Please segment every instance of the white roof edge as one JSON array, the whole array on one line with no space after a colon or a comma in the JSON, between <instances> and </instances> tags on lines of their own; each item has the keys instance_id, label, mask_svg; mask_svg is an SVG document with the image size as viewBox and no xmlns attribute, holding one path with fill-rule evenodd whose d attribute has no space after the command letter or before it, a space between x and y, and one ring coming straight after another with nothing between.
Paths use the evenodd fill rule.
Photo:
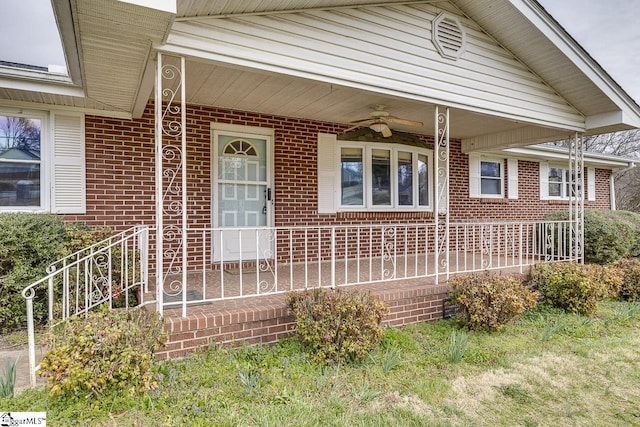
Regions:
<instances>
[{"instance_id":1,"label":"white roof edge","mask_svg":"<svg viewBox=\"0 0 640 427\"><path fill-rule=\"evenodd\" d=\"M500 151L506 154L511 154L516 157L520 156L537 158L543 160L568 160L568 150L565 148L540 145L533 145L533 146L509 148ZM584 162L590 164L610 168L628 167L640 163L640 159L626 157L592 152L584 152Z\"/></svg>"},{"instance_id":2,"label":"white roof edge","mask_svg":"<svg viewBox=\"0 0 640 427\"><path fill-rule=\"evenodd\" d=\"M25 109L37 111L69 111L83 113L87 115L93 115L102 117L106 117L118 119L133 119L132 114L124 111L110 110L62 105L55 105L35 102L8 100L2 100L2 107L8 108Z\"/></svg>"},{"instance_id":3,"label":"white roof edge","mask_svg":"<svg viewBox=\"0 0 640 427\"><path fill-rule=\"evenodd\" d=\"M175 14L177 13L177 0L117 0L121 2L148 8L170 13Z\"/></svg>"},{"instance_id":4,"label":"white roof edge","mask_svg":"<svg viewBox=\"0 0 640 427\"><path fill-rule=\"evenodd\" d=\"M612 101L622 109L634 114L636 119L630 121L634 123L640 123L640 106L604 69L544 8L537 0L509 0L522 14L558 47L567 58L576 64L603 93L610 97Z\"/></svg>"}]
</instances>

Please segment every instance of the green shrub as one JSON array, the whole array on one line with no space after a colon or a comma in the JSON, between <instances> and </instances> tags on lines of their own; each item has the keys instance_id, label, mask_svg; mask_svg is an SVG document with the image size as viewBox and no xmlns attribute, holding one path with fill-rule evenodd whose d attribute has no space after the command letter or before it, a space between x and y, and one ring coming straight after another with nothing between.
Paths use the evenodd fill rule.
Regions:
<instances>
[{"instance_id":1,"label":"green shrub","mask_svg":"<svg viewBox=\"0 0 640 427\"><path fill-rule=\"evenodd\" d=\"M46 275L46 267L65 253L65 242L66 238L65 227L60 218L54 215L14 213L2 213L0 217L0 332L5 333L15 329L26 321L25 301L21 294L22 289L34 281ZM45 283L37 290L34 302L34 314L36 322L41 323L46 317L46 292L41 291L47 287Z\"/></svg>"},{"instance_id":2,"label":"green shrub","mask_svg":"<svg viewBox=\"0 0 640 427\"><path fill-rule=\"evenodd\" d=\"M621 278L621 282L617 293L619 298L624 301L640 301L640 260L636 259L621 259L612 264L613 267L618 269Z\"/></svg>"},{"instance_id":3,"label":"green shrub","mask_svg":"<svg viewBox=\"0 0 640 427\"><path fill-rule=\"evenodd\" d=\"M105 238L112 232L106 228L90 228L81 223L64 224L60 216L45 214L19 213L1 213L0 218L0 333L5 333L16 329L26 322L26 305L21 293L24 288L47 274L46 269L52 262ZM45 283L35 289L34 308L34 319L37 324L43 324L47 318L47 284Z\"/></svg>"},{"instance_id":4,"label":"green shrub","mask_svg":"<svg viewBox=\"0 0 640 427\"><path fill-rule=\"evenodd\" d=\"M162 342L162 324L157 314L140 309L136 310L103 310L89 313L86 318L80 317L73 317L47 333L43 340L49 349L40 364L39 375L47 377L47 387L52 395L80 397L117 390L128 390L133 393L140 390L147 390L153 387L153 377L150 369L153 361L153 354Z\"/></svg>"},{"instance_id":5,"label":"green shrub","mask_svg":"<svg viewBox=\"0 0 640 427\"><path fill-rule=\"evenodd\" d=\"M451 303L459 306L462 321L472 329L498 329L515 317L533 308L536 304L537 294L528 290L518 278L510 275L498 276L489 272L484 272L451 278L448 283L452 290L450 294Z\"/></svg>"},{"instance_id":6,"label":"green shrub","mask_svg":"<svg viewBox=\"0 0 640 427\"><path fill-rule=\"evenodd\" d=\"M640 256L640 215L635 213L623 211L593 210L588 209L584 211L584 254L586 263L606 264L626 256ZM568 220L568 212L559 212L545 216L545 220Z\"/></svg>"},{"instance_id":7,"label":"green shrub","mask_svg":"<svg viewBox=\"0 0 640 427\"><path fill-rule=\"evenodd\" d=\"M381 322L388 308L375 295L354 290L329 290L322 288L316 288L306 291L294 291L287 294L287 302L295 317L297 334L302 343L311 351L314 358L321 363L338 363L358 361L375 348L383 334Z\"/></svg>"},{"instance_id":8,"label":"green shrub","mask_svg":"<svg viewBox=\"0 0 640 427\"><path fill-rule=\"evenodd\" d=\"M530 278L530 284L537 287L548 303L569 312L592 316L596 312L598 302L613 294L614 290L620 284L620 278L616 276L615 270L596 265L584 265L572 262L562 262L558 263L541 263L531 267Z\"/></svg>"}]
</instances>

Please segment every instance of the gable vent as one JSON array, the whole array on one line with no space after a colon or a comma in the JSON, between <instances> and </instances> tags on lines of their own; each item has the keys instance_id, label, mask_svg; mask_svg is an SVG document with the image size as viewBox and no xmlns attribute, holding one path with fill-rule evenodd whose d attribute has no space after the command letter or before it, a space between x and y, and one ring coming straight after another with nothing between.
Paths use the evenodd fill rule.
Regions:
<instances>
[{"instance_id":1,"label":"gable vent","mask_svg":"<svg viewBox=\"0 0 640 427\"><path fill-rule=\"evenodd\" d=\"M464 29L457 18L442 11L433 21L432 26L432 40L437 50L443 57L456 60L464 53L466 36Z\"/></svg>"}]
</instances>

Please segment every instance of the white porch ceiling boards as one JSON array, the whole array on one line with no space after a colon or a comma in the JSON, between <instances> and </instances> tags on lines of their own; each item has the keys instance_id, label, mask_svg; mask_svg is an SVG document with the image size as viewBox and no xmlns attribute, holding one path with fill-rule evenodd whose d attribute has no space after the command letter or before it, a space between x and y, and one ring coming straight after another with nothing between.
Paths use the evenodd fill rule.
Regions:
<instances>
[{"instance_id":1,"label":"white porch ceiling boards","mask_svg":"<svg viewBox=\"0 0 640 427\"><path fill-rule=\"evenodd\" d=\"M176 22L163 48L170 52L211 60L217 63L302 77L314 82L322 82L405 99L448 106L467 111L483 112L510 120L566 129L581 130L584 126L584 117L508 52L504 50L469 19L459 16L466 30L468 42L465 55L457 61L441 57L431 41L431 23L442 9L427 3L406 5L394 5L259 15L238 15L222 18L201 18ZM347 112L338 116L351 120L362 116ZM326 120L335 113L327 111L327 118L301 115ZM250 89L253 84L242 80Z\"/></svg>"}]
</instances>

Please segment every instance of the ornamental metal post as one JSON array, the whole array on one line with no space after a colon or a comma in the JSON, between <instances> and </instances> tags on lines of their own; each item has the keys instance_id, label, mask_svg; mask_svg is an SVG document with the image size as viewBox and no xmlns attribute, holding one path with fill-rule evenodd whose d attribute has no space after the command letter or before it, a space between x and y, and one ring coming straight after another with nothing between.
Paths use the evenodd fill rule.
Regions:
<instances>
[{"instance_id":1,"label":"ornamental metal post","mask_svg":"<svg viewBox=\"0 0 640 427\"><path fill-rule=\"evenodd\" d=\"M436 193L434 199L434 262L435 282L439 283L439 274L444 273L447 280L449 279L450 270L449 265L449 108L445 107L442 112L438 106L435 107L435 121L434 125L435 133L434 152L435 150L435 172L434 176Z\"/></svg>"},{"instance_id":2,"label":"ornamental metal post","mask_svg":"<svg viewBox=\"0 0 640 427\"><path fill-rule=\"evenodd\" d=\"M186 154L186 108L185 85L185 57L173 57L164 64L165 56L159 52L157 58L155 101L155 126L156 206L156 298L158 311L162 315L165 295L176 296L181 294L182 308L182 317L186 316L187 288L187 241Z\"/></svg>"},{"instance_id":3,"label":"ornamental metal post","mask_svg":"<svg viewBox=\"0 0 640 427\"><path fill-rule=\"evenodd\" d=\"M570 201L569 206L570 238L570 259L584 263L584 175L584 140L581 134L576 133L570 138L569 149L569 185L570 189L569 196Z\"/></svg>"}]
</instances>

